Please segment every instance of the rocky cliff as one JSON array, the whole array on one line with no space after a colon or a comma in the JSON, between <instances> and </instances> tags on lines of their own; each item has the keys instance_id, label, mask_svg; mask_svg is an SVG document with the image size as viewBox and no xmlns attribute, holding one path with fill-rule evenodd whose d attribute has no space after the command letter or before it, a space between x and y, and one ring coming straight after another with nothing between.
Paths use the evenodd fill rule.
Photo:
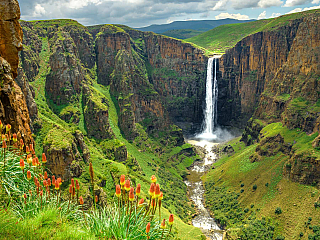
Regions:
<instances>
[{"instance_id":1,"label":"rocky cliff","mask_svg":"<svg viewBox=\"0 0 320 240\"><path fill-rule=\"evenodd\" d=\"M0 73L1 85L0 108L0 118L3 123L10 124L12 125L12 132L16 132L20 138L23 138L26 143L30 143L34 141L31 135L30 125L30 120L25 98L20 88L14 80L17 75L17 71L19 63L18 53L22 48L22 31L18 21L20 17L20 10L18 2L15 0L6 0L0 2Z\"/></svg>"}]
</instances>

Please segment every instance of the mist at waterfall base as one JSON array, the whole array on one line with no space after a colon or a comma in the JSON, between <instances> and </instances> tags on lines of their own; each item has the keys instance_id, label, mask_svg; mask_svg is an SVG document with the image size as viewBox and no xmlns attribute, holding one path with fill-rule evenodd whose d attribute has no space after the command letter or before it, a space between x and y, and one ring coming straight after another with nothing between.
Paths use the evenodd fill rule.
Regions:
<instances>
[{"instance_id":1,"label":"mist at waterfall base","mask_svg":"<svg viewBox=\"0 0 320 240\"><path fill-rule=\"evenodd\" d=\"M197 134L191 138L200 141L205 141L217 143L228 141L238 136L239 135L235 132L237 131L235 129L233 134L228 130L220 127L216 127L212 133L204 132Z\"/></svg>"}]
</instances>

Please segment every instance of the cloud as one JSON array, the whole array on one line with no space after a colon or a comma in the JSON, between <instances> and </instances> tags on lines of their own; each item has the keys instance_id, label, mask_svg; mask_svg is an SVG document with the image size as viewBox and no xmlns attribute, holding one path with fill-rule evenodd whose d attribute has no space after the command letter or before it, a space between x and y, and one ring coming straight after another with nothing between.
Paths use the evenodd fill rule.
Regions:
<instances>
[{"instance_id":1,"label":"cloud","mask_svg":"<svg viewBox=\"0 0 320 240\"><path fill-rule=\"evenodd\" d=\"M296 8L285 14L290 14L300 12L307 11L309 10L320 9L320 5L318 6L308 7L301 9L303 8Z\"/></svg>"},{"instance_id":2,"label":"cloud","mask_svg":"<svg viewBox=\"0 0 320 240\"><path fill-rule=\"evenodd\" d=\"M46 14L46 10L39 4L37 4L34 9L33 16L34 17L40 17Z\"/></svg>"},{"instance_id":3,"label":"cloud","mask_svg":"<svg viewBox=\"0 0 320 240\"><path fill-rule=\"evenodd\" d=\"M219 15L215 16L215 18L216 20L229 18L233 19L242 20L249 20L249 16L245 15L241 15L240 13L236 14L230 14L226 12L224 13L220 13Z\"/></svg>"},{"instance_id":4,"label":"cloud","mask_svg":"<svg viewBox=\"0 0 320 240\"><path fill-rule=\"evenodd\" d=\"M319 4L320 2L320 0L313 0L312 3L313 4Z\"/></svg>"},{"instance_id":5,"label":"cloud","mask_svg":"<svg viewBox=\"0 0 320 240\"><path fill-rule=\"evenodd\" d=\"M304 5L302 4L308 3L311 1L309 0L286 0L286 4L285 2L284 7L291 7L299 5Z\"/></svg>"},{"instance_id":6,"label":"cloud","mask_svg":"<svg viewBox=\"0 0 320 240\"><path fill-rule=\"evenodd\" d=\"M261 19L265 19L266 17L266 11L263 11L258 17L257 19L260 20Z\"/></svg>"},{"instance_id":7,"label":"cloud","mask_svg":"<svg viewBox=\"0 0 320 240\"><path fill-rule=\"evenodd\" d=\"M232 7L235 9L254 8L267 8L275 6L279 6L283 4L283 1L281 0L231 0L232 2Z\"/></svg>"},{"instance_id":8,"label":"cloud","mask_svg":"<svg viewBox=\"0 0 320 240\"><path fill-rule=\"evenodd\" d=\"M271 13L273 14L269 17L271 18L275 18L281 16L281 13Z\"/></svg>"},{"instance_id":9,"label":"cloud","mask_svg":"<svg viewBox=\"0 0 320 240\"><path fill-rule=\"evenodd\" d=\"M219 0L216 4L212 9L213 11L226 10L226 5L228 1L229 0Z\"/></svg>"},{"instance_id":10,"label":"cloud","mask_svg":"<svg viewBox=\"0 0 320 240\"><path fill-rule=\"evenodd\" d=\"M267 8L275 6L279 6L283 4L283 1L279 0L260 0L258 4L258 7L265 8Z\"/></svg>"}]
</instances>

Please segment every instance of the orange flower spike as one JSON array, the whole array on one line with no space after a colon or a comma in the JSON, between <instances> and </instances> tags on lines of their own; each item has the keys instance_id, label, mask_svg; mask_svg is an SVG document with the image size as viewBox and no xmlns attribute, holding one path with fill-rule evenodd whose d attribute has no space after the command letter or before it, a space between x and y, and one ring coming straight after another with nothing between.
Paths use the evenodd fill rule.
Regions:
<instances>
[{"instance_id":1,"label":"orange flower spike","mask_svg":"<svg viewBox=\"0 0 320 240\"><path fill-rule=\"evenodd\" d=\"M29 154L27 156L27 163L30 165L32 162L32 156L33 155Z\"/></svg>"},{"instance_id":2,"label":"orange flower spike","mask_svg":"<svg viewBox=\"0 0 320 240\"><path fill-rule=\"evenodd\" d=\"M34 150L33 145L34 144L29 144L30 151L33 151Z\"/></svg>"},{"instance_id":3,"label":"orange flower spike","mask_svg":"<svg viewBox=\"0 0 320 240\"><path fill-rule=\"evenodd\" d=\"M155 187L154 183L151 183L150 190L149 188L149 193L150 197L152 197L153 199L155 192Z\"/></svg>"},{"instance_id":4,"label":"orange flower spike","mask_svg":"<svg viewBox=\"0 0 320 240\"><path fill-rule=\"evenodd\" d=\"M60 186L58 181L55 181L55 189L58 190L59 190Z\"/></svg>"},{"instance_id":5,"label":"orange flower spike","mask_svg":"<svg viewBox=\"0 0 320 240\"><path fill-rule=\"evenodd\" d=\"M27 174L27 179L30 180L31 180L31 173L28 169Z\"/></svg>"},{"instance_id":6,"label":"orange flower spike","mask_svg":"<svg viewBox=\"0 0 320 240\"><path fill-rule=\"evenodd\" d=\"M26 146L26 153L29 154L30 152L29 146Z\"/></svg>"},{"instance_id":7,"label":"orange flower spike","mask_svg":"<svg viewBox=\"0 0 320 240\"><path fill-rule=\"evenodd\" d=\"M37 158L33 158L32 161L32 166L37 166L36 159Z\"/></svg>"},{"instance_id":8,"label":"orange flower spike","mask_svg":"<svg viewBox=\"0 0 320 240\"><path fill-rule=\"evenodd\" d=\"M62 179L61 178L57 178L57 180L55 180L59 183L59 187L62 183Z\"/></svg>"},{"instance_id":9,"label":"orange flower spike","mask_svg":"<svg viewBox=\"0 0 320 240\"><path fill-rule=\"evenodd\" d=\"M71 184L69 187L69 193L72 194L73 190L73 188Z\"/></svg>"},{"instance_id":10,"label":"orange flower spike","mask_svg":"<svg viewBox=\"0 0 320 240\"><path fill-rule=\"evenodd\" d=\"M150 222L149 222L146 227L146 233L148 234L150 232L150 228L151 226Z\"/></svg>"},{"instance_id":11,"label":"orange flower spike","mask_svg":"<svg viewBox=\"0 0 320 240\"><path fill-rule=\"evenodd\" d=\"M23 171L25 167L25 163L23 159L20 159L20 167Z\"/></svg>"},{"instance_id":12,"label":"orange flower spike","mask_svg":"<svg viewBox=\"0 0 320 240\"><path fill-rule=\"evenodd\" d=\"M37 182L38 180L36 176L34 176L34 182L37 186Z\"/></svg>"},{"instance_id":13,"label":"orange flower spike","mask_svg":"<svg viewBox=\"0 0 320 240\"><path fill-rule=\"evenodd\" d=\"M25 192L24 197L26 200L27 198L27 196Z\"/></svg>"},{"instance_id":14,"label":"orange flower spike","mask_svg":"<svg viewBox=\"0 0 320 240\"><path fill-rule=\"evenodd\" d=\"M7 148L7 145L5 140L3 140L2 144L2 148L5 148L3 149Z\"/></svg>"},{"instance_id":15,"label":"orange flower spike","mask_svg":"<svg viewBox=\"0 0 320 240\"><path fill-rule=\"evenodd\" d=\"M139 198L141 191L141 184L137 184L136 192L136 196L138 196Z\"/></svg>"},{"instance_id":16,"label":"orange flower spike","mask_svg":"<svg viewBox=\"0 0 320 240\"><path fill-rule=\"evenodd\" d=\"M53 174L52 179L52 185L55 185L56 179L55 181L55 176Z\"/></svg>"},{"instance_id":17,"label":"orange flower spike","mask_svg":"<svg viewBox=\"0 0 320 240\"><path fill-rule=\"evenodd\" d=\"M169 225L173 225L174 221L174 217L173 214L170 214L168 223Z\"/></svg>"},{"instance_id":18,"label":"orange flower spike","mask_svg":"<svg viewBox=\"0 0 320 240\"><path fill-rule=\"evenodd\" d=\"M83 197L81 196L80 195L79 200L80 205L83 205L84 203Z\"/></svg>"},{"instance_id":19,"label":"orange flower spike","mask_svg":"<svg viewBox=\"0 0 320 240\"><path fill-rule=\"evenodd\" d=\"M153 198L151 202L151 207L154 207L155 205L155 198Z\"/></svg>"},{"instance_id":20,"label":"orange flower spike","mask_svg":"<svg viewBox=\"0 0 320 240\"><path fill-rule=\"evenodd\" d=\"M45 153L42 153L42 163L46 163L47 161L47 159Z\"/></svg>"},{"instance_id":21,"label":"orange flower spike","mask_svg":"<svg viewBox=\"0 0 320 240\"><path fill-rule=\"evenodd\" d=\"M143 204L144 203L144 199L143 198L139 200L138 205L139 206Z\"/></svg>"},{"instance_id":22,"label":"orange flower spike","mask_svg":"<svg viewBox=\"0 0 320 240\"><path fill-rule=\"evenodd\" d=\"M44 174L44 179L47 179L48 178L47 171L45 171Z\"/></svg>"},{"instance_id":23,"label":"orange flower spike","mask_svg":"<svg viewBox=\"0 0 320 240\"><path fill-rule=\"evenodd\" d=\"M124 189L127 191L131 190L130 189L130 181L128 180L125 181Z\"/></svg>"},{"instance_id":24,"label":"orange flower spike","mask_svg":"<svg viewBox=\"0 0 320 240\"><path fill-rule=\"evenodd\" d=\"M72 196L75 196L75 188L73 186L72 191Z\"/></svg>"},{"instance_id":25,"label":"orange flower spike","mask_svg":"<svg viewBox=\"0 0 320 240\"><path fill-rule=\"evenodd\" d=\"M17 135L18 134L14 133L12 138L14 143L17 142Z\"/></svg>"},{"instance_id":26,"label":"orange flower spike","mask_svg":"<svg viewBox=\"0 0 320 240\"><path fill-rule=\"evenodd\" d=\"M40 164L38 157L35 158L36 162L36 165L39 166Z\"/></svg>"},{"instance_id":27,"label":"orange flower spike","mask_svg":"<svg viewBox=\"0 0 320 240\"><path fill-rule=\"evenodd\" d=\"M6 127L6 133L8 133L11 129L11 125L9 124L7 124Z\"/></svg>"},{"instance_id":28,"label":"orange flower spike","mask_svg":"<svg viewBox=\"0 0 320 240\"><path fill-rule=\"evenodd\" d=\"M49 188L51 185L51 179L49 177L47 181Z\"/></svg>"},{"instance_id":29,"label":"orange flower spike","mask_svg":"<svg viewBox=\"0 0 320 240\"><path fill-rule=\"evenodd\" d=\"M160 197L159 195L158 200L163 200L163 192L160 192Z\"/></svg>"},{"instance_id":30,"label":"orange flower spike","mask_svg":"<svg viewBox=\"0 0 320 240\"><path fill-rule=\"evenodd\" d=\"M21 150L24 146L24 144L23 139L20 139L20 148Z\"/></svg>"},{"instance_id":31,"label":"orange flower spike","mask_svg":"<svg viewBox=\"0 0 320 240\"><path fill-rule=\"evenodd\" d=\"M119 198L121 195L121 189L120 185L116 185L116 196Z\"/></svg>"},{"instance_id":32,"label":"orange flower spike","mask_svg":"<svg viewBox=\"0 0 320 240\"><path fill-rule=\"evenodd\" d=\"M132 187L130 188L129 197L129 201L133 202L135 199L134 192L134 188Z\"/></svg>"},{"instance_id":33,"label":"orange flower spike","mask_svg":"<svg viewBox=\"0 0 320 240\"><path fill-rule=\"evenodd\" d=\"M2 130L3 126L2 122L1 121L0 119L0 130Z\"/></svg>"},{"instance_id":34,"label":"orange flower spike","mask_svg":"<svg viewBox=\"0 0 320 240\"><path fill-rule=\"evenodd\" d=\"M152 183L156 183L157 179L155 175L152 175L151 177L151 181Z\"/></svg>"},{"instance_id":35,"label":"orange flower spike","mask_svg":"<svg viewBox=\"0 0 320 240\"><path fill-rule=\"evenodd\" d=\"M78 180L76 180L76 189L79 191L80 188Z\"/></svg>"},{"instance_id":36,"label":"orange flower spike","mask_svg":"<svg viewBox=\"0 0 320 240\"><path fill-rule=\"evenodd\" d=\"M166 228L165 219L164 218L162 222L161 223L160 229L161 227L161 229L165 229Z\"/></svg>"},{"instance_id":37,"label":"orange flower spike","mask_svg":"<svg viewBox=\"0 0 320 240\"><path fill-rule=\"evenodd\" d=\"M96 204L98 201L98 197L99 196L95 195L95 200Z\"/></svg>"},{"instance_id":38,"label":"orange flower spike","mask_svg":"<svg viewBox=\"0 0 320 240\"><path fill-rule=\"evenodd\" d=\"M44 187L47 187L48 185L47 181L45 180L43 180L43 183Z\"/></svg>"},{"instance_id":39,"label":"orange flower spike","mask_svg":"<svg viewBox=\"0 0 320 240\"><path fill-rule=\"evenodd\" d=\"M155 198L158 198L160 195L160 185L158 184L156 184L155 191Z\"/></svg>"},{"instance_id":40,"label":"orange flower spike","mask_svg":"<svg viewBox=\"0 0 320 240\"><path fill-rule=\"evenodd\" d=\"M73 177L71 180L71 185L73 189L75 186Z\"/></svg>"},{"instance_id":41,"label":"orange flower spike","mask_svg":"<svg viewBox=\"0 0 320 240\"><path fill-rule=\"evenodd\" d=\"M123 186L124 186L125 182L125 175L121 175L120 180L120 185Z\"/></svg>"}]
</instances>

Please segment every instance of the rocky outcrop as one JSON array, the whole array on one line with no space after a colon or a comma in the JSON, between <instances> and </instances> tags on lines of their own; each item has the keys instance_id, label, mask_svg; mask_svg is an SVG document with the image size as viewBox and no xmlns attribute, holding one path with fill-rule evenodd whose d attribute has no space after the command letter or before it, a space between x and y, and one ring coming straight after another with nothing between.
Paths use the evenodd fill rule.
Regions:
<instances>
[{"instance_id":1,"label":"rocky outcrop","mask_svg":"<svg viewBox=\"0 0 320 240\"><path fill-rule=\"evenodd\" d=\"M77 131L74 134L74 136L69 132L55 125L52 130L50 130L46 137L44 141L43 152L46 153L47 158L47 162L46 166L56 177L60 177L64 180L69 180L73 177L79 177L82 173L82 169L79 162L83 161L88 162L90 157L90 153L83 139L83 136L81 132ZM82 155L79 151L78 148L82 150Z\"/></svg>"},{"instance_id":2,"label":"rocky outcrop","mask_svg":"<svg viewBox=\"0 0 320 240\"><path fill-rule=\"evenodd\" d=\"M288 55L292 48L293 43L298 31L298 27L302 20L298 19L291 22L287 25L279 28L274 31L270 31L260 32L249 36L237 43L235 47L227 51L222 57L220 61L221 80L219 80L219 88L223 91L219 91L218 110L219 114L218 123L222 125L230 125L243 127L254 112L259 103L260 97L265 88L274 77L279 69L287 60Z\"/></svg>"},{"instance_id":3,"label":"rocky outcrop","mask_svg":"<svg viewBox=\"0 0 320 240\"><path fill-rule=\"evenodd\" d=\"M1 83L0 106L0 118L3 123L12 125L12 132L18 133L19 138L23 138L26 144L34 141L31 135L30 124L29 126L30 120L28 111L24 96L20 88L13 80L17 75L17 71L19 63L18 51L22 50L22 33L20 25L18 21L20 17L20 10L18 2L15 0L6 0L0 2L0 78Z\"/></svg>"},{"instance_id":4,"label":"rocky outcrop","mask_svg":"<svg viewBox=\"0 0 320 240\"><path fill-rule=\"evenodd\" d=\"M64 31L62 28L58 31L54 31L49 33L49 40L51 48L52 53L50 56L49 62L51 70L49 74L46 78L46 83L45 88L49 98L53 101L54 104L59 105L70 103L78 100L78 96L81 92L81 87L84 80L84 74L82 70L81 64L78 60L78 52L75 44L69 33Z\"/></svg>"},{"instance_id":5,"label":"rocky outcrop","mask_svg":"<svg viewBox=\"0 0 320 240\"><path fill-rule=\"evenodd\" d=\"M87 129L88 135L95 138L103 140L104 139L111 139L114 135L110 126L109 121L109 115L108 110L107 99L99 93L94 89L87 86L83 88L83 98L82 100L85 106L83 110L84 112L84 117Z\"/></svg>"}]
</instances>

